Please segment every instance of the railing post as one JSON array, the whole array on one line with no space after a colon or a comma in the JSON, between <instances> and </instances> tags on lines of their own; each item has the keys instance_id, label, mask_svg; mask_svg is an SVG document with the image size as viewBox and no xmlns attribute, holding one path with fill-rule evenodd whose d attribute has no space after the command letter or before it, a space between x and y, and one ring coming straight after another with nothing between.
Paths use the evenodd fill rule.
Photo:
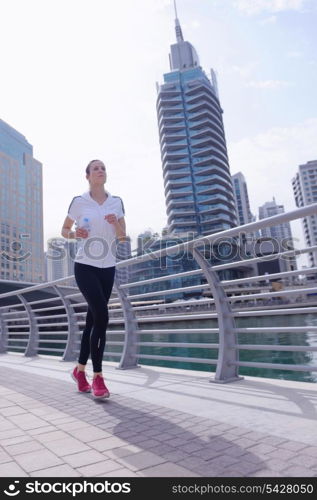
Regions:
<instances>
[{"instance_id":1,"label":"railing post","mask_svg":"<svg viewBox=\"0 0 317 500\"><path fill-rule=\"evenodd\" d=\"M238 361L238 349L234 346L237 344L236 339L236 328L234 318L229 301L217 275L203 255L195 246L191 251L198 264L199 264L210 287L215 303L216 310L218 318L219 338L218 360L215 377L211 382L222 383L226 383L244 379L238 375L238 367L231 363Z\"/></svg>"},{"instance_id":2,"label":"railing post","mask_svg":"<svg viewBox=\"0 0 317 500\"><path fill-rule=\"evenodd\" d=\"M77 358L76 347L76 336L80 333L77 321L70 299L65 298L65 295L70 291L64 291L60 289L54 284L53 288L61 300L65 309L67 315L68 327L68 335L67 342L64 353L62 359L64 361L73 361Z\"/></svg>"},{"instance_id":3,"label":"railing post","mask_svg":"<svg viewBox=\"0 0 317 500\"><path fill-rule=\"evenodd\" d=\"M38 355L39 335L38 325L33 311L27 300L21 295L17 294L17 296L24 306L28 316L29 320L29 338L24 355L24 356L29 357L34 357Z\"/></svg>"},{"instance_id":4,"label":"railing post","mask_svg":"<svg viewBox=\"0 0 317 500\"><path fill-rule=\"evenodd\" d=\"M0 312L0 353L5 353L7 352L8 334L8 330L6 321L4 319L2 312ZM9 310L9 305L8 308Z\"/></svg>"},{"instance_id":5,"label":"railing post","mask_svg":"<svg viewBox=\"0 0 317 500\"><path fill-rule=\"evenodd\" d=\"M136 354L137 355L138 328L137 319L133 310L131 303L125 290L121 288L116 278L115 277L114 288L118 295L122 308L124 317L125 329L125 337L122 355L118 368L119 369L129 369L138 367Z\"/></svg>"}]
</instances>

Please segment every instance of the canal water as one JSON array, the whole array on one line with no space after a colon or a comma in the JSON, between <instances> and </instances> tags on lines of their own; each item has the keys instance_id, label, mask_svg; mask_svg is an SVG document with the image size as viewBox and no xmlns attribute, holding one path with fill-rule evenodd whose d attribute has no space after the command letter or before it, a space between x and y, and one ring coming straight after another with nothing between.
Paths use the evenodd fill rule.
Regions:
<instances>
[{"instance_id":1,"label":"canal water","mask_svg":"<svg viewBox=\"0 0 317 500\"><path fill-rule=\"evenodd\" d=\"M169 342L218 343L218 334L187 334L186 329L191 328L217 328L217 319L206 319L204 320L190 320L156 323L142 323L141 329L180 329L183 333L171 334L152 334L140 335L140 341L147 342ZM286 364L317 365L317 352L305 352L277 351L273 349L268 351L252 351L240 349L239 354L239 360L243 361L267 363ZM317 332L308 331L304 333L258 333L238 334L238 344L269 344L303 346L317 346ZM236 318L236 326L240 328L254 327L317 326L317 314L291 314L287 316L283 315L255 317ZM148 347L142 346L139 353L155 355L189 357L209 359L217 359L218 349L181 347ZM298 372L276 369L240 367L239 374L244 375L300 381L317 382L317 372ZM215 372L216 366L202 363L184 362L157 360L143 358L139 361L143 365L151 365L211 372ZM107 351L118 351L117 346L108 346ZM118 362L118 357L106 358ZM109 339L114 340L113 336L109 335ZM115 340L119 340L117 335Z\"/></svg>"}]
</instances>

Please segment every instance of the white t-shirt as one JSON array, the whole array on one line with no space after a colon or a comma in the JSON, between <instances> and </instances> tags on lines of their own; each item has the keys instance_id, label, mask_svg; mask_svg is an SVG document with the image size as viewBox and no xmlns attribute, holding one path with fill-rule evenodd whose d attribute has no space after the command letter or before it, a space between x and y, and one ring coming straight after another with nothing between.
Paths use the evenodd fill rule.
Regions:
<instances>
[{"instance_id":1,"label":"white t-shirt","mask_svg":"<svg viewBox=\"0 0 317 500\"><path fill-rule=\"evenodd\" d=\"M113 224L108 223L104 216L110 214L115 214L118 220L124 216L124 208L123 203L120 197L113 196L106 190L108 196L105 202L101 205L92 198L88 191L80 196L74 197L69 207L67 216L76 222L76 227L83 227L87 223L89 227L89 235L87 239L78 239L78 250L75 258L75 262L91 265L100 268L105 268L115 266L116 262L116 232Z\"/></svg>"}]
</instances>

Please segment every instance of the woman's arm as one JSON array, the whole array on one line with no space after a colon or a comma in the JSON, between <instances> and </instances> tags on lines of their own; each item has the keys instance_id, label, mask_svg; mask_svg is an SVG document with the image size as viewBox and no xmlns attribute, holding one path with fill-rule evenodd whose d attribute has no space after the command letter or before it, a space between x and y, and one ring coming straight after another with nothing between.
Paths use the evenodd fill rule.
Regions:
<instances>
[{"instance_id":1,"label":"woman's arm","mask_svg":"<svg viewBox=\"0 0 317 500\"><path fill-rule=\"evenodd\" d=\"M126 240L126 226L124 217L122 217L118 219L117 218L115 214L109 214L105 216L105 218L109 224L113 224L114 227L116 232L116 238L121 242L127 241Z\"/></svg>"},{"instance_id":2,"label":"woman's arm","mask_svg":"<svg viewBox=\"0 0 317 500\"><path fill-rule=\"evenodd\" d=\"M71 231L74 222L71 218L67 216L64 221L61 233L64 238L69 239L74 239L76 238L76 234L75 231Z\"/></svg>"},{"instance_id":3,"label":"woman's arm","mask_svg":"<svg viewBox=\"0 0 317 500\"><path fill-rule=\"evenodd\" d=\"M86 229L82 228L77 228L76 231L71 231L74 222L71 218L67 216L65 219L62 229L61 233L64 238L69 239L84 238L84 239L88 237L88 232Z\"/></svg>"},{"instance_id":4,"label":"woman's arm","mask_svg":"<svg viewBox=\"0 0 317 500\"><path fill-rule=\"evenodd\" d=\"M117 222L115 223L115 227L117 239L121 242L127 241L126 240L126 225L124 217L119 218L121 219L117 219Z\"/></svg>"}]
</instances>

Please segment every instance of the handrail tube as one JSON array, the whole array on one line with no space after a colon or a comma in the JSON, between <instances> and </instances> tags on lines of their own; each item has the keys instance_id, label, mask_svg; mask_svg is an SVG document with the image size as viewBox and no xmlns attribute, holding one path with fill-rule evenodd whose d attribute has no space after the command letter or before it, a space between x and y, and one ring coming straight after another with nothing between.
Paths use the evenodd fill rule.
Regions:
<instances>
[{"instance_id":1,"label":"handrail tube","mask_svg":"<svg viewBox=\"0 0 317 500\"><path fill-rule=\"evenodd\" d=\"M263 368L283 370L292 371L305 371L309 372L313 371L317 371L317 366L315 365L300 365L280 364L272 363L250 362L242 362L238 361L240 362L236 362L232 363L237 366L246 367Z\"/></svg>"},{"instance_id":2,"label":"handrail tube","mask_svg":"<svg viewBox=\"0 0 317 500\"><path fill-rule=\"evenodd\" d=\"M317 346L299 346L287 345L265 344L264 345L258 344L238 344L234 346L240 350L250 350L255 351L253 350L267 351L271 350L272 351L282 351L305 352L317 352Z\"/></svg>"}]
</instances>

